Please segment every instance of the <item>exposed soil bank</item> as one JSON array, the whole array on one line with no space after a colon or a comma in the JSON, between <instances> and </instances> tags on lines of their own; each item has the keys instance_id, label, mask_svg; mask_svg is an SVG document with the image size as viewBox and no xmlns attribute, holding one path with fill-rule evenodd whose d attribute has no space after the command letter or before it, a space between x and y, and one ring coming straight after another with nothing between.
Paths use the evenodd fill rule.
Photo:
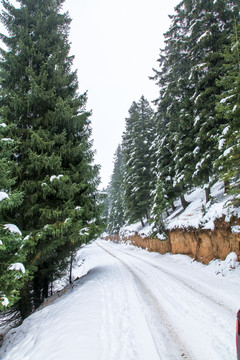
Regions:
<instances>
[{"instance_id":1,"label":"exposed soil bank","mask_svg":"<svg viewBox=\"0 0 240 360\"><path fill-rule=\"evenodd\" d=\"M164 241L157 239L153 239L148 237L144 238L137 234L124 238L123 238L118 235L106 237L106 240L119 241L121 240L126 241L130 241L132 245L134 245L150 251L158 252L162 254L169 252L173 254L185 254L207 265L211 260L216 259L224 260L231 251L237 253L239 260L240 258L240 233L236 234L231 232L231 225L222 219L217 219L215 222L215 226L214 230L196 229L175 229L168 232L168 239Z\"/></svg>"}]
</instances>

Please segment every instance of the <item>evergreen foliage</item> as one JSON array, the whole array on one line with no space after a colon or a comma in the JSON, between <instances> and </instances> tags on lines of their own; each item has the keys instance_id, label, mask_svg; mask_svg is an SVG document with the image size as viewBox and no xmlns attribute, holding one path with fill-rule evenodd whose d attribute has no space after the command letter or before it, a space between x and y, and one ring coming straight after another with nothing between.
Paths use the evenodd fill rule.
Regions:
<instances>
[{"instance_id":1,"label":"evergreen foliage","mask_svg":"<svg viewBox=\"0 0 240 360\"><path fill-rule=\"evenodd\" d=\"M178 196L182 197L184 207L187 205L184 198L184 194L191 186L193 167L193 156L194 144L192 140L192 136L193 122L191 98L194 90L189 80L191 69L191 62L188 55L189 46L186 37L189 21L187 14L188 10L182 2L176 7L177 14L172 17L172 23L169 30L165 35L165 48L161 51L159 60L160 70L155 70L155 75L153 78L157 83L160 88L160 96L155 102L157 106L157 139L158 145L157 168L158 178L154 208L154 213L157 217L157 212L167 210L168 206L173 206L174 201Z\"/></svg>"},{"instance_id":2,"label":"evergreen foliage","mask_svg":"<svg viewBox=\"0 0 240 360\"><path fill-rule=\"evenodd\" d=\"M141 104L134 102L129 111L129 117L126 121L126 130L123 136L123 158L125 170L124 177L125 207L127 218L130 222L142 220L146 217L154 222L155 233L164 231L164 217L175 208L174 202L180 198L183 209L188 206L185 196L188 191L197 186L205 187L206 203L211 200L210 191L212 184L221 178L225 181L226 190L236 194L236 202L239 206L239 145L240 141L239 124L239 28L239 0L182 0L175 9L175 14L171 16L171 25L165 36L165 47L160 51L159 66L152 78L159 88L159 97L154 101L157 109L155 114L151 113L148 125L143 126L140 117Z\"/></svg>"},{"instance_id":3,"label":"evergreen foliage","mask_svg":"<svg viewBox=\"0 0 240 360\"><path fill-rule=\"evenodd\" d=\"M198 2L192 12L193 17L198 17L198 21L193 19L192 23L191 46L191 56L194 64L192 78L195 92L193 97L194 105L194 112L197 120L195 126L195 142L198 150L195 157L195 171L193 175L194 185L201 185L203 184L211 186L214 175L213 163L219 155L217 144L220 126L223 121L220 117L216 115L216 96L223 90L217 85L217 81L223 73L223 62L222 49L229 40L228 33L234 26L234 15L237 9L233 6L238 1L228 1L224 2L220 0L218 1Z\"/></svg>"},{"instance_id":4,"label":"evergreen foliage","mask_svg":"<svg viewBox=\"0 0 240 360\"><path fill-rule=\"evenodd\" d=\"M102 208L102 213L101 217L105 227L107 226L107 222L109 211L109 185L106 189L102 189L100 192L100 201Z\"/></svg>"},{"instance_id":5,"label":"evergreen foliage","mask_svg":"<svg viewBox=\"0 0 240 360\"><path fill-rule=\"evenodd\" d=\"M109 206L108 223L107 229L112 234L117 233L122 225L129 222L141 221L143 225L145 217L149 221L150 215L151 204L154 192L155 184L154 180L155 176L155 151L154 136L155 122L154 113L148 101L142 96L138 102L133 102L129 110L129 116L126 120L126 129L123 135L122 145L119 145L115 154L114 169L108 191Z\"/></svg>"},{"instance_id":6,"label":"evergreen foliage","mask_svg":"<svg viewBox=\"0 0 240 360\"><path fill-rule=\"evenodd\" d=\"M194 186L206 186L206 201L209 200L210 187L215 179L214 161L219 157L218 140L220 134L221 124L225 124L224 116L220 116L220 112L216 113L216 98L222 92L221 83L217 82L224 73L224 59L222 52L225 45L229 44L229 32L234 26L234 19L239 17L238 5L240 1L229 1L215 0L206 1L182 0L175 9L176 13L172 17L172 23L169 30L165 35L165 48L161 51L159 60L160 70L156 70L153 78L160 88L160 96L155 102L157 106L157 133L158 149L157 166L158 170L157 175L158 179L154 204L154 217L160 211L166 211L179 196L184 208L188 205L183 195Z\"/></svg>"},{"instance_id":7,"label":"evergreen foliage","mask_svg":"<svg viewBox=\"0 0 240 360\"><path fill-rule=\"evenodd\" d=\"M14 143L12 139L4 137L7 132L7 127L5 123L1 123L0 126L0 205L0 311L4 310L16 303L19 299L19 294L27 278L27 274L23 265L25 261L26 255L24 248L24 243L21 231L13 224L8 223L10 213L21 205L22 201L22 193L12 190L15 180L13 177L13 161L11 161L11 157L14 151Z\"/></svg>"},{"instance_id":8,"label":"evergreen foliage","mask_svg":"<svg viewBox=\"0 0 240 360\"><path fill-rule=\"evenodd\" d=\"M114 168L109 187L109 197L108 224L107 228L110 234L114 234L119 232L120 228L125 224L125 215L124 192L123 184L124 176L124 170L123 157L121 145L119 145L116 150L114 162Z\"/></svg>"},{"instance_id":9,"label":"evergreen foliage","mask_svg":"<svg viewBox=\"0 0 240 360\"><path fill-rule=\"evenodd\" d=\"M220 156L215 163L215 168L216 174L220 174L226 185L226 189L227 191L236 195L236 201L239 206L240 182L240 57L239 34L239 25L236 25L230 37L231 43L225 47L225 51L223 53L224 59L223 72L224 74L217 83L218 86L224 90L221 93L218 97L218 102L216 108L220 117L224 119L224 122L221 127L221 134L219 138L218 148L220 152Z\"/></svg>"},{"instance_id":10,"label":"evergreen foliage","mask_svg":"<svg viewBox=\"0 0 240 360\"><path fill-rule=\"evenodd\" d=\"M129 111L129 118L126 119L126 129L123 135L123 141L122 145L123 149L124 167L124 193L127 219L132 222L141 220L143 222L145 218L149 219L150 215L151 199L151 193L153 184L152 179L152 145L154 138L154 113L147 100L142 96L138 103L134 102L133 103Z\"/></svg>"},{"instance_id":11,"label":"evergreen foliage","mask_svg":"<svg viewBox=\"0 0 240 360\"><path fill-rule=\"evenodd\" d=\"M26 317L32 310L32 302L37 307L49 293L49 285L71 262L74 253L81 243L93 238L101 229L99 195L97 189L99 183L98 166L92 164L93 158L92 144L90 140L91 132L89 117L90 113L86 111L87 94L79 95L77 91L78 87L77 74L70 69L74 58L69 55L70 45L68 41L68 33L71 20L67 13L61 13L61 6L65 0L19 0L20 7L16 8L7 1L2 1L4 9L0 18L7 29L9 35L0 35L8 50L1 49L0 73L3 93L1 100L2 117L7 124L12 124L8 135L18 143L15 156L15 170L16 182L14 188L25 194L23 202L17 212L13 213L18 225L27 237L25 246L28 250L26 265L32 275L32 279L21 294L20 309L22 317Z\"/></svg>"}]
</instances>

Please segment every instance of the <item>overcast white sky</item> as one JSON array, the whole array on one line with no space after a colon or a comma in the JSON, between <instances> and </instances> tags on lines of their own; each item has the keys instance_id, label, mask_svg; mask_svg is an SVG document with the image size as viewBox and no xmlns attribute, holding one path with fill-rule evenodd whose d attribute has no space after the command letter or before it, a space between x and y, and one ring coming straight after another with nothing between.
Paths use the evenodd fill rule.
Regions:
<instances>
[{"instance_id":1,"label":"overcast white sky","mask_svg":"<svg viewBox=\"0 0 240 360\"><path fill-rule=\"evenodd\" d=\"M158 96L159 89L149 77L153 74L152 68L157 68L157 60L159 56L159 50L164 44L163 34L169 29L170 21L167 14L174 14L174 8L181 0L65 0L64 9L69 11L72 21L70 34L71 52L75 57L74 65L78 70L79 87L80 93L88 89L88 108L93 110L92 123L94 146L97 152L95 157L96 163L101 165L101 176L102 182L101 187L106 187L110 179L113 169L113 156L118 144L121 143L121 137L125 127L125 119L128 115L128 111L133 101L138 101L143 94L150 102Z\"/></svg>"}]
</instances>

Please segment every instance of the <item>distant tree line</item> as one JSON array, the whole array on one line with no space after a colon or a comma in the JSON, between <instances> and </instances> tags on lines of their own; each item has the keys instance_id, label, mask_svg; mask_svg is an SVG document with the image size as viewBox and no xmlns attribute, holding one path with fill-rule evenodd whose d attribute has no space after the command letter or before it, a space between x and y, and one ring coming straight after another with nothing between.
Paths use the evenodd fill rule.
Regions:
<instances>
[{"instance_id":1,"label":"distant tree line","mask_svg":"<svg viewBox=\"0 0 240 360\"><path fill-rule=\"evenodd\" d=\"M225 185L225 192L235 194L235 202L239 207L240 187L240 86L239 0L182 0L175 9L175 13L171 18L171 25L165 36L165 47L161 50L159 60L159 69L155 70L152 77L159 89L159 96L154 102L157 111L152 110L147 100L143 96L138 103L133 102L126 120L126 129L116 153L113 173L108 190L109 208L108 231L115 234L125 222L141 221L151 218L157 231L163 228L163 217L174 205L175 199L180 199L184 209L188 204L184 196L188 191L198 186L205 187L206 203L210 200L210 189L217 180L222 179Z\"/></svg>"},{"instance_id":2,"label":"distant tree line","mask_svg":"<svg viewBox=\"0 0 240 360\"><path fill-rule=\"evenodd\" d=\"M18 0L18 7L13 6L9 1L2 0L1 21L9 34L0 34L4 46L1 50L0 67L0 249L0 310L11 308L19 317L24 318L37 308L50 293L53 282L71 269L75 254L81 244L94 238L102 230L101 207L101 197L97 189L99 184L99 167L93 164L94 153L92 149L90 115L86 110L87 94L78 95L78 82L76 72L71 70L73 57L69 55L70 45L67 39L71 20L67 14L61 11L64 0Z\"/></svg>"}]
</instances>

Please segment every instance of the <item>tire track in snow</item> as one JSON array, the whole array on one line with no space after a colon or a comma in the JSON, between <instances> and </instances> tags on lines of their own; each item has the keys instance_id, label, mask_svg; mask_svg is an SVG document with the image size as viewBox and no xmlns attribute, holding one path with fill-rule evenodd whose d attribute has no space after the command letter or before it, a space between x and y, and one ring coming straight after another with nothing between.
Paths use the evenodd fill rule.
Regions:
<instances>
[{"instance_id":1,"label":"tire track in snow","mask_svg":"<svg viewBox=\"0 0 240 360\"><path fill-rule=\"evenodd\" d=\"M137 295L141 298L145 305L145 309L147 309L146 320L154 342L160 360L166 359L165 354L163 358L162 355L163 343L162 336L166 336L171 339L171 343L169 347L169 354L168 359L176 359L176 351L178 354L178 358L190 360L194 360L193 354L188 350L174 329L172 325L169 321L166 312L150 289L147 285L136 273L132 267L114 253L108 249L96 242L97 245L110 255L115 258L123 264L131 274L133 277L135 282ZM161 324L166 331L165 334L158 332L158 328L157 324ZM175 347L175 354L173 349L171 354L171 347Z\"/></svg>"},{"instance_id":2,"label":"tire track in snow","mask_svg":"<svg viewBox=\"0 0 240 360\"><path fill-rule=\"evenodd\" d=\"M170 270L168 276L168 270L161 266L156 265L144 258L134 254L131 254L109 243L106 243L106 249L124 259L127 264L132 267L142 280L146 278L148 283L151 282L152 291L165 310L168 315L168 320L175 324L176 328L180 337L191 351L195 355L196 359L218 359L227 360L235 358L235 344L234 340L235 330L235 320L234 301L230 308L224 304L229 299L225 295L223 287L223 297L219 291L216 294L209 289L210 295L206 296L205 292L207 291L209 285L205 286L203 291L194 288L202 285L200 278L199 286L197 281L193 281L190 276L189 281L194 282L190 286L187 282L187 276L178 275L175 271ZM213 298L220 295L221 303ZM202 339L199 345L198 338Z\"/></svg>"},{"instance_id":3,"label":"tire track in snow","mask_svg":"<svg viewBox=\"0 0 240 360\"><path fill-rule=\"evenodd\" d=\"M99 355L99 360L113 359L124 360L126 359L131 360L135 360L136 358L134 351L135 347L133 335L129 329L128 325L129 321L128 316L129 314L127 302L122 302L117 292L113 291L109 287L109 283L113 284L116 282L123 282L122 277L118 270L117 264L115 259L111 257L112 261L110 265L112 271L106 272L103 279L99 278L99 282L101 285L101 296L100 300L102 304L101 307L101 330L99 335L101 343L101 351ZM115 327L119 329L119 334L124 334L116 339L116 335L114 332Z\"/></svg>"},{"instance_id":4,"label":"tire track in snow","mask_svg":"<svg viewBox=\"0 0 240 360\"><path fill-rule=\"evenodd\" d=\"M236 312L225 304L214 299L212 295L208 295L204 292L199 290L199 284L197 284L197 281L195 286L191 285L188 284L186 278L178 274L169 272L165 268L160 265L157 265L147 259L143 259L143 258L137 255L129 253L121 249L118 249L118 252L122 252L123 254L133 258L135 258L139 261L143 263L146 263L160 271L175 281L176 281L188 288L193 292L198 294L214 304L228 312L233 316L235 317L236 316ZM192 282L194 281L191 277L190 281Z\"/></svg>"}]
</instances>

